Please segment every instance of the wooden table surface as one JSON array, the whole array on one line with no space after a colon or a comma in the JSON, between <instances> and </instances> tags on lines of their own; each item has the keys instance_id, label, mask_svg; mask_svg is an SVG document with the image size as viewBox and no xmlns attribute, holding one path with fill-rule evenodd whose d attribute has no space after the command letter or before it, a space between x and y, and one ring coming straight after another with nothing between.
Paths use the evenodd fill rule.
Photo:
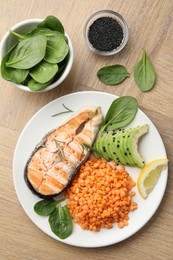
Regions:
<instances>
[{"instance_id":1,"label":"wooden table surface","mask_svg":"<svg viewBox=\"0 0 173 260\"><path fill-rule=\"evenodd\" d=\"M172 159L173 155L173 31L173 0L167 0L62 0L0 0L0 40L9 28L20 21L31 18L43 18L51 14L57 16L62 22L73 43L74 51L74 64L68 77L61 86L45 93L36 94L24 92L13 87L10 82L0 79L0 203L1 207L0 222L0 259L58 259L62 260L71 259L94 259L153 259L173 259L173 163ZM12 165L15 146L22 130L31 117L41 108L49 102L61 96L75 91L102 91L118 95L132 95L138 100L140 107L153 122L159 131L164 143L169 160L169 177L165 195L157 211L147 224L133 236L117 244L106 247L91 249L75 247L59 242L48 236L35 226L25 213L17 198L13 183L13 174ZM83 30L86 19L94 12L101 9L109 9L119 12L126 20L129 26L130 36L127 46L120 54L109 57L97 56L87 49L83 35ZM134 64L140 59L143 47L145 48L155 68L157 81L153 89L148 92L141 92L134 82L133 75ZM124 64L132 75L121 84L116 86L107 86L98 81L96 71L104 65L119 64Z\"/></svg>"}]
</instances>

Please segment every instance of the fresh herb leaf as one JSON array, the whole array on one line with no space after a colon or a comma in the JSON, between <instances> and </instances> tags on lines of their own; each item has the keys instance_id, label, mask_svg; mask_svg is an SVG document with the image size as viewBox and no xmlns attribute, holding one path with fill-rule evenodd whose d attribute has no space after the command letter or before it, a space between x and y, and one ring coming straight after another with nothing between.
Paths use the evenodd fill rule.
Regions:
<instances>
[{"instance_id":1,"label":"fresh herb leaf","mask_svg":"<svg viewBox=\"0 0 173 260\"><path fill-rule=\"evenodd\" d=\"M94 152L95 154L96 152L99 156L101 154L93 147L85 143L82 143L83 148L86 148Z\"/></svg>"},{"instance_id":2,"label":"fresh herb leaf","mask_svg":"<svg viewBox=\"0 0 173 260\"><path fill-rule=\"evenodd\" d=\"M58 65L56 64L51 64L44 60L32 68L31 69L29 74L30 74L33 79L39 83L45 83L51 80L55 75L58 71Z\"/></svg>"},{"instance_id":3,"label":"fresh herb leaf","mask_svg":"<svg viewBox=\"0 0 173 260\"><path fill-rule=\"evenodd\" d=\"M50 85L53 79L52 79L49 81L45 83L39 83L33 79L30 79L27 84L30 89L34 91L42 90L43 89L49 85Z\"/></svg>"},{"instance_id":4,"label":"fresh herb leaf","mask_svg":"<svg viewBox=\"0 0 173 260\"><path fill-rule=\"evenodd\" d=\"M65 155L64 152L59 143L63 143L62 142L55 139L54 139L56 146L60 151L62 157L66 156Z\"/></svg>"},{"instance_id":5,"label":"fresh herb leaf","mask_svg":"<svg viewBox=\"0 0 173 260\"><path fill-rule=\"evenodd\" d=\"M69 51L69 47L65 40L63 35L62 34L57 32L57 35L55 36L47 36L47 44L46 51L45 60L50 63L58 63L64 60L64 59L67 55Z\"/></svg>"},{"instance_id":6,"label":"fresh herb leaf","mask_svg":"<svg viewBox=\"0 0 173 260\"><path fill-rule=\"evenodd\" d=\"M155 72L152 64L148 56L147 55L145 50L143 50L143 52L142 59L135 65L134 72L134 78L137 85L141 91L148 91L152 89L154 85L155 81Z\"/></svg>"},{"instance_id":7,"label":"fresh herb leaf","mask_svg":"<svg viewBox=\"0 0 173 260\"><path fill-rule=\"evenodd\" d=\"M115 99L112 103L105 117L104 123L102 127L101 128L99 133L101 133L106 130L110 131L111 130L115 130L119 128L121 128L125 126L131 122L135 116L137 112L138 106L137 100L134 97L130 96L122 96L122 97Z\"/></svg>"},{"instance_id":8,"label":"fresh herb leaf","mask_svg":"<svg viewBox=\"0 0 173 260\"><path fill-rule=\"evenodd\" d=\"M1 64L1 73L2 77L6 80L11 81L15 83L19 84L23 82L24 82L28 75L29 71L30 70L21 69L17 69L11 68L6 66L6 62L7 62L11 53L15 47L15 46L11 48L6 54L3 58Z\"/></svg>"},{"instance_id":9,"label":"fresh herb leaf","mask_svg":"<svg viewBox=\"0 0 173 260\"><path fill-rule=\"evenodd\" d=\"M51 116L53 117L66 113L75 112L73 111L67 107L63 104L62 105L66 110L55 114Z\"/></svg>"},{"instance_id":10,"label":"fresh herb leaf","mask_svg":"<svg viewBox=\"0 0 173 260\"><path fill-rule=\"evenodd\" d=\"M64 34L64 28L62 24L58 18L52 15L47 16L41 23L39 23L38 27L41 28L39 27L43 28L41 27L45 28L48 28L52 30L58 31Z\"/></svg>"},{"instance_id":11,"label":"fresh herb leaf","mask_svg":"<svg viewBox=\"0 0 173 260\"><path fill-rule=\"evenodd\" d=\"M45 36L41 35L33 37L20 41L12 51L10 54L8 61L6 62L6 66L18 69L28 69L36 65L37 64L44 58L46 50L46 46L47 40Z\"/></svg>"},{"instance_id":12,"label":"fresh herb leaf","mask_svg":"<svg viewBox=\"0 0 173 260\"><path fill-rule=\"evenodd\" d=\"M59 200L57 201L51 198L52 199L45 199L37 202L34 206L34 210L38 215L43 216L47 216L51 214L56 208L57 204L61 202L63 200Z\"/></svg>"},{"instance_id":13,"label":"fresh herb leaf","mask_svg":"<svg viewBox=\"0 0 173 260\"><path fill-rule=\"evenodd\" d=\"M49 218L49 222L52 232L60 238L62 239L66 239L72 232L73 226L72 219L70 215L69 211L66 205L62 207L60 204L50 215Z\"/></svg>"},{"instance_id":14,"label":"fresh herb leaf","mask_svg":"<svg viewBox=\"0 0 173 260\"><path fill-rule=\"evenodd\" d=\"M116 64L118 65L107 66L100 69L99 70L97 73L97 76L101 82L107 85L116 85L120 83L126 79L126 78L130 76L130 75L125 67L122 65Z\"/></svg>"}]
</instances>

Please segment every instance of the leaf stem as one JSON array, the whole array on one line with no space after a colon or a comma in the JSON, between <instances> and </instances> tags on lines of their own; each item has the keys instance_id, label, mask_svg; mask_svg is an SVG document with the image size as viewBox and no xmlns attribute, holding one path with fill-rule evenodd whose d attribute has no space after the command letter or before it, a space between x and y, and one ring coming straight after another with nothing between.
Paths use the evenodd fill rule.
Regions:
<instances>
[{"instance_id":1,"label":"leaf stem","mask_svg":"<svg viewBox=\"0 0 173 260\"><path fill-rule=\"evenodd\" d=\"M66 110L55 114L51 116L53 117L66 113L74 112L74 111L70 109L66 106L63 104L62 105Z\"/></svg>"},{"instance_id":2,"label":"leaf stem","mask_svg":"<svg viewBox=\"0 0 173 260\"><path fill-rule=\"evenodd\" d=\"M59 141L55 139L54 140L57 148L59 148L60 152L62 157L64 158L65 156L64 152L59 143L63 143L64 142Z\"/></svg>"}]
</instances>

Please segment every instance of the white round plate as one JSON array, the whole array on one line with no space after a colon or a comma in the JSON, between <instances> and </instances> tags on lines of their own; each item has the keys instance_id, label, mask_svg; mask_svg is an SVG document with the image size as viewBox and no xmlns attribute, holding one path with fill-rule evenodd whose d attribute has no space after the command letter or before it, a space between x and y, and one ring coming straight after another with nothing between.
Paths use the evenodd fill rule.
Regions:
<instances>
[{"instance_id":1,"label":"white round plate","mask_svg":"<svg viewBox=\"0 0 173 260\"><path fill-rule=\"evenodd\" d=\"M164 169L155 187L146 200L143 199L139 194L135 186L136 196L132 199L138 203L138 209L129 213L129 225L120 230L115 223L113 229L103 229L99 232L95 232L83 230L75 223L72 234L66 239L62 240L53 234L48 223L48 218L39 216L35 213L33 208L36 202L41 199L33 194L27 186L24 180L24 170L27 160L37 144L41 141L42 137L51 130L57 127L65 121L71 114L71 113L62 114L55 117L51 116L59 112L64 111L63 104L75 112L83 106L100 106L104 115L105 115L112 102L118 97L108 93L89 91L82 91L63 96L51 102L45 106L32 117L23 130L16 145L13 161L13 176L16 192L19 200L23 208L28 216L35 224L38 227L47 234L57 240L71 245L83 247L97 247L106 246L117 243L131 236L144 226L151 218L157 209L163 197L167 183L168 171L168 167ZM160 136L157 130L149 118L139 109L135 117L135 118L128 127L145 124L149 124L149 132L139 141L139 151L144 158L146 163L150 162L154 159L163 158L167 157L164 145ZM136 182L140 169L132 167L126 167L129 173Z\"/></svg>"}]
</instances>

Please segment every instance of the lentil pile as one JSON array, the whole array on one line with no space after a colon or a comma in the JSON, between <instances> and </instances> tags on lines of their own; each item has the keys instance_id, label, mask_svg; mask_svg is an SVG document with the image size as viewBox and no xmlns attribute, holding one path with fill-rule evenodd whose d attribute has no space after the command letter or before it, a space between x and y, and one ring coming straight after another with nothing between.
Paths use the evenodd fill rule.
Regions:
<instances>
[{"instance_id":1,"label":"lentil pile","mask_svg":"<svg viewBox=\"0 0 173 260\"><path fill-rule=\"evenodd\" d=\"M79 224L81 228L93 231L98 231L102 228L111 228L115 222L118 223L118 227L121 228L128 225L128 215L129 211L134 211L137 207L137 203L132 201L132 197L136 194L132 189L136 184L131 177L127 172L124 167L117 167L116 162L109 163L104 159L90 158L81 168L79 172L73 180L71 186L65 191L65 195L67 199L67 204L70 214L74 221L74 222Z\"/></svg>"},{"instance_id":2,"label":"lentil pile","mask_svg":"<svg viewBox=\"0 0 173 260\"><path fill-rule=\"evenodd\" d=\"M122 27L121 26L116 20L110 17L101 17L94 21L92 25L90 26L88 34L88 38L92 46L96 49L100 51L112 51L116 49L122 42L124 36Z\"/></svg>"}]
</instances>

